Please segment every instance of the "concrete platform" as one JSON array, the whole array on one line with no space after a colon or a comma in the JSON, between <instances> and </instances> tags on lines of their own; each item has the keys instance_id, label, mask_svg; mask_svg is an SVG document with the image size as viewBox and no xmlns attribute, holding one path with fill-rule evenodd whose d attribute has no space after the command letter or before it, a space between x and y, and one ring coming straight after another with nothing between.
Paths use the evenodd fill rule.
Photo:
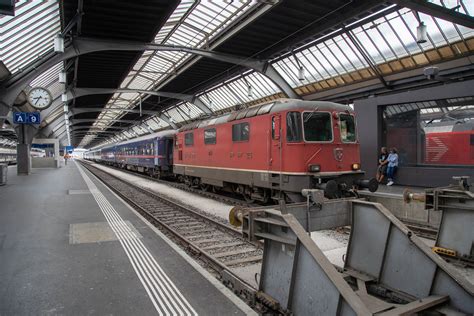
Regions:
<instances>
[{"instance_id":1,"label":"concrete platform","mask_svg":"<svg viewBox=\"0 0 474 316\"><path fill-rule=\"evenodd\" d=\"M65 167L58 169L33 169L31 176L17 176L15 166L10 167L7 186L0 187L0 315L47 315L51 314L100 315L154 315L178 314L189 315L234 315L253 314L252 310L133 210L76 163L70 163Z\"/></svg>"}]
</instances>

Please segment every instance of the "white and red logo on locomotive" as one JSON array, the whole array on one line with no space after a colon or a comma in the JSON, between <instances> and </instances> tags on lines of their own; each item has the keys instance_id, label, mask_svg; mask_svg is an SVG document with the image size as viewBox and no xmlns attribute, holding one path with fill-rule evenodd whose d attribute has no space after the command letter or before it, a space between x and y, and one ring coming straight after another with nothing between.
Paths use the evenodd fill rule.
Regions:
<instances>
[{"instance_id":1,"label":"white and red logo on locomotive","mask_svg":"<svg viewBox=\"0 0 474 316\"><path fill-rule=\"evenodd\" d=\"M334 152L334 157L336 161L340 161L339 162L343 160L343 148L335 148L333 154Z\"/></svg>"}]
</instances>

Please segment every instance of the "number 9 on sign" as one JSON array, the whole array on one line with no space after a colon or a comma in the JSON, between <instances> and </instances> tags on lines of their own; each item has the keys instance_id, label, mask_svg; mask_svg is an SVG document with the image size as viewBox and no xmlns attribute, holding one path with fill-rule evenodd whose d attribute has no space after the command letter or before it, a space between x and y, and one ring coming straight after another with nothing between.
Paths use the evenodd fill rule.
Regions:
<instances>
[{"instance_id":1,"label":"number 9 on sign","mask_svg":"<svg viewBox=\"0 0 474 316\"><path fill-rule=\"evenodd\" d=\"M34 124L40 124L40 113L38 112L29 112L27 118L27 123Z\"/></svg>"}]
</instances>

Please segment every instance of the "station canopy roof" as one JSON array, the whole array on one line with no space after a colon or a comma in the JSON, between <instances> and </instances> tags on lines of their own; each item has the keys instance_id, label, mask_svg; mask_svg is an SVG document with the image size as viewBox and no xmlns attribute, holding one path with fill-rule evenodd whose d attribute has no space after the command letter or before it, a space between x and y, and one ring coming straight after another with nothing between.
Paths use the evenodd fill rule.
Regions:
<instances>
[{"instance_id":1,"label":"station canopy roof","mask_svg":"<svg viewBox=\"0 0 474 316\"><path fill-rule=\"evenodd\" d=\"M176 45L241 56L243 62L248 58L268 60L278 73L300 97L307 99L320 99L351 103L354 97L347 95L325 93L363 82L375 81L387 87L389 77L407 71L472 55L474 48L474 29L467 26L403 6L404 1L346 0L328 1L317 0L223 1L173 1L157 0L135 1L119 0L111 2L72 0L17 1L15 16L0 16L0 59L13 76L21 76L23 69L52 52L54 37L73 21L78 21L67 36ZM172 92L196 96L215 114L285 96L275 83L267 77L238 63L234 64L201 57L182 51L146 51L104 51L87 54L57 64L35 79L30 85L47 87L57 99L68 89L83 88L115 88ZM64 116L63 105L49 111L42 126L49 134L62 138L70 134L73 145L90 147L134 137L166 128L171 124L179 126L206 115L196 103L134 92L85 95L68 102L69 116ZM434 0L430 4L472 19L474 12L474 2L466 0L444 1ZM418 43L416 31L422 21L427 27L426 43ZM67 84L59 83L58 77L61 71L67 71ZM136 113L128 110L140 108L144 113ZM73 111L86 108L95 109L90 111Z\"/></svg>"}]
</instances>

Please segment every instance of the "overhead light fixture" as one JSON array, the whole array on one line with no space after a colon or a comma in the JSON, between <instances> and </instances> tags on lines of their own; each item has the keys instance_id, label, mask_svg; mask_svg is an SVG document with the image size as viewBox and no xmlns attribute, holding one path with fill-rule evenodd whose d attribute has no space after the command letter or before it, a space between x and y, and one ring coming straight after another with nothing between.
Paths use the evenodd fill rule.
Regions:
<instances>
[{"instance_id":1,"label":"overhead light fixture","mask_svg":"<svg viewBox=\"0 0 474 316\"><path fill-rule=\"evenodd\" d=\"M296 64L298 68L298 80L300 81L304 81L306 79L305 76L305 70L303 66L300 62L293 50L291 52L293 57L295 60Z\"/></svg>"},{"instance_id":2,"label":"overhead light fixture","mask_svg":"<svg viewBox=\"0 0 474 316\"><path fill-rule=\"evenodd\" d=\"M68 113L69 112L68 108L68 104L66 102L63 107L64 111L64 113Z\"/></svg>"},{"instance_id":3,"label":"overhead light fixture","mask_svg":"<svg viewBox=\"0 0 474 316\"><path fill-rule=\"evenodd\" d=\"M64 51L64 38L61 34L57 34L54 39L54 51L58 53L63 53Z\"/></svg>"},{"instance_id":4,"label":"overhead light fixture","mask_svg":"<svg viewBox=\"0 0 474 316\"><path fill-rule=\"evenodd\" d=\"M66 121L68 121L68 116L66 112L64 115Z\"/></svg>"},{"instance_id":5,"label":"overhead light fixture","mask_svg":"<svg viewBox=\"0 0 474 316\"><path fill-rule=\"evenodd\" d=\"M432 80L438 77L439 72L439 68L437 67L431 66L433 67L428 67L424 68L423 72L425 76L426 76L428 80Z\"/></svg>"},{"instance_id":6,"label":"overhead light fixture","mask_svg":"<svg viewBox=\"0 0 474 316\"><path fill-rule=\"evenodd\" d=\"M66 83L66 80L67 74L65 70L63 70L59 72L59 83Z\"/></svg>"},{"instance_id":7,"label":"overhead light fixture","mask_svg":"<svg viewBox=\"0 0 474 316\"><path fill-rule=\"evenodd\" d=\"M244 81L247 87L247 96L251 98L253 95L253 88L249 83L246 78L245 78L242 73L242 78Z\"/></svg>"},{"instance_id":8,"label":"overhead light fixture","mask_svg":"<svg viewBox=\"0 0 474 316\"><path fill-rule=\"evenodd\" d=\"M421 20L417 28L417 43L420 44L427 42L427 27Z\"/></svg>"},{"instance_id":9,"label":"overhead light fixture","mask_svg":"<svg viewBox=\"0 0 474 316\"><path fill-rule=\"evenodd\" d=\"M63 102L67 102L68 100L68 98L67 93L63 93L61 96L62 103Z\"/></svg>"},{"instance_id":10,"label":"overhead light fixture","mask_svg":"<svg viewBox=\"0 0 474 316\"><path fill-rule=\"evenodd\" d=\"M207 100L209 105L209 107L212 111L213 105L213 103L208 94L205 94Z\"/></svg>"},{"instance_id":11,"label":"overhead light fixture","mask_svg":"<svg viewBox=\"0 0 474 316\"><path fill-rule=\"evenodd\" d=\"M305 79L305 70L302 65L301 67L300 65L298 72L298 78L300 81L304 81Z\"/></svg>"}]
</instances>

